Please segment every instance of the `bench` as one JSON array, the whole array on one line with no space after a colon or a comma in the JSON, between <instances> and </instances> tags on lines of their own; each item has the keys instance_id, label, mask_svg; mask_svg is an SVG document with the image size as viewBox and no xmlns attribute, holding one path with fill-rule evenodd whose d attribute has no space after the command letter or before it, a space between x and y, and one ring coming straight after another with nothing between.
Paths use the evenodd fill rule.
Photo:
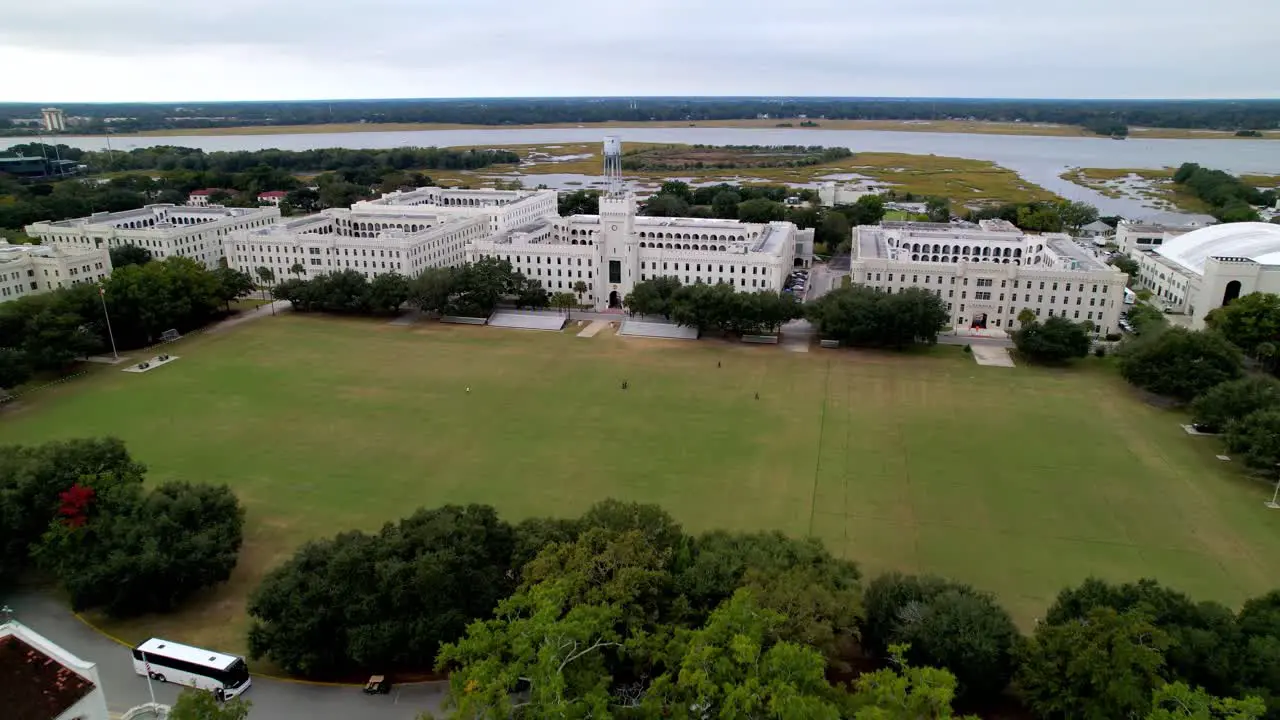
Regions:
<instances>
[{"instance_id":1,"label":"bench","mask_svg":"<svg viewBox=\"0 0 1280 720\"><path fill-rule=\"evenodd\" d=\"M485 317L477 317L457 316L441 315L440 322L473 325L486 325L488 319Z\"/></svg>"},{"instance_id":2,"label":"bench","mask_svg":"<svg viewBox=\"0 0 1280 720\"><path fill-rule=\"evenodd\" d=\"M836 340L824 339L820 341L820 347L830 349L835 349L840 347L840 341Z\"/></svg>"},{"instance_id":3,"label":"bench","mask_svg":"<svg viewBox=\"0 0 1280 720\"><path fill-rule=\"evenodd\" d=\"M741 339L743 343L764 344L777 344L780 338L776 335L743 335Z\"/></svg>"}]
</instances>

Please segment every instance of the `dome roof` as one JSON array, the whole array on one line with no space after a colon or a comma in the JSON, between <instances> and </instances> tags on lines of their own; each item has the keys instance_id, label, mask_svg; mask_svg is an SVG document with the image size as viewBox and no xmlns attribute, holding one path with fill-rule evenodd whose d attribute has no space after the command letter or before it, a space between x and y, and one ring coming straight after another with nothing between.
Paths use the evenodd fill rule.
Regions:
<instances>
[{"instance_id":1,"label":"dome roof","mask_svg":"<svg viewBox=\"0 0 1280 720\"><path fill-rule=\"evenodd\" d=\"M1206 260L1210 257L1223 257L1246 258L1262 264L1280 264L1280 225L1256 222L1241 222L1221 224L1203 228L1181 235L1157 248L1156 253L1198 274L1203 274Z\"/></svg>"}]
</instances>

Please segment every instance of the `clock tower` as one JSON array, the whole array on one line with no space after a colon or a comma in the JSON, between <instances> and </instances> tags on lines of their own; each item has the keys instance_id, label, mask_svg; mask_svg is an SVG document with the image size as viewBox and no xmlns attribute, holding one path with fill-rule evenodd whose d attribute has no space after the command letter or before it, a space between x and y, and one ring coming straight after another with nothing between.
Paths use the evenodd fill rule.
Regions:
<instances>
[{"instance_id":1,"label":"clock tower","mask_svg":"<svg viewBox=\"0 0 1280 720\"><path fill-rule=\"evenodd\" d=\"M639 279L635 276L638 266L638 244L634 231L636 208L636 199L623 183L621 176L621 143L617 137L606 137L604 145L604 167L608 191L600 199L600 239L597 245L600 268L596 283L597 309L621 309L623 300Z\"/></svg>"}]
</instances>

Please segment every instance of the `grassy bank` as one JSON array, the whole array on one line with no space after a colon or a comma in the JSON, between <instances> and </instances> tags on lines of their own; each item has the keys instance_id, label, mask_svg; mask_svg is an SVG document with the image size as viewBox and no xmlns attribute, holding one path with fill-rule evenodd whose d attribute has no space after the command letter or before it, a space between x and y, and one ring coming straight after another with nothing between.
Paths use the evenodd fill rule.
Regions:
<instances>
[{"instance_id":1,"label":"grassy bank","mask_svg":"<svg viewBox=\"0 0 1280 720\"><path fill-rule=\"evenodd\" d=\"M1150 200L1167 209L1196 213L1207 213L1210 208L1204 201L1172 182L1175 168L1150 169L1124 168L1072 168L1060 175L1062 179L1090 188L1108 197L1115 198L1129 197ZM1244 182L1263 188L1280 187L1280 175L1263 175L1252 174L1240 176Z\"/></svg>"},{"instance_id":2,"label":"grassy bank","mask_svg":"<svg viewBox=\"0 0 1280 720\"><path fill-rule=\"evenodd\" d=\"M1056 124L945 120L815 120L819 127L802 127L803 120L789 118L764 120L752 119L702 121L695 122L671 121L579 123L553 123L534 125L507 125L497 126L441 123L351 123L213 128L193 130L156 130L137 133L143 136L210 135L258 135L445 130L590 128L664 128L681 127L773 129L789 124L789 129L818 130L861 130L1072 137L1098 137L1078 126ZM1131 128L1131 136L1137 138L1183 139L1237 139L1232 132L1166 128L1136 128ZM1263 131L1264 139L1280 139L1280 131Z\"/></svg>"},{"instance_id":3,"label":"grassy bank","mask_svg":"<svg viewBox=\"0 0 1280 720\"><path fill-rule=\"evenodd\" d=\"M979 204L999 202L1025 202L1057 199L1056 195L1022 178L1015 172L988 161L943 156L868 152L831 162L802 167L722 169L688 169L650 172L626 171L627 177L655 187L670 177L692 178L696 182L724 182L805 184L821 181L825 176L854 174L900 190L919 194L944 196L962 204ZM440 184L475 187L490 186L500 179L513 179L512 173L519 173L527 187L535 187L541 174L576 174L599 176L602 163L600 143L560 143L547 145L476 146L509 149L535 161L518 167L498 166L477 171L432 175ZM628 143L625 147L630 150L660 147L651 143ZM556 156L574 158L561 161L547 159Z\"/></svg>"},{"instance_id":4,"label":"grassy bank","mask_svg":"<svg viewBox=\"0 0 1280 720\"><path fill-rule=\"evenodd\" d=\"M153 634L233 652L245 650L246 599L264 573L308 540L355 528L373 530L424 505L490 502L510 521L534 515L576 516L598 499L613 497L661 504L691 531L772 529L821 538L834 553L859 561L872 574L891 569L944 574L994 592L1028 628L1061 588L1094 574L1116 582L1151 576L1200 598L1233 604L1272 588L1280 566L1280 527L1260 504L1270 490L1214 458L1216 441L1183 434L1179 415L1143 404L1116 376L1090 364L1075 370L980 367L956 347L915 355L846 351L799 353L718 342L652 341L436 325L405 328L369 321L281 315L225 333L186 338L174 349L181 361L143 376L101 366L86 376L35 394L0 414L0 435L12 443L108 434L121 437L148 470L148 483L183 480L230 484L247 508L246 544L232 579L174 614L107 623L108 630L132 642Z\"/></svg>"}]
</instances>

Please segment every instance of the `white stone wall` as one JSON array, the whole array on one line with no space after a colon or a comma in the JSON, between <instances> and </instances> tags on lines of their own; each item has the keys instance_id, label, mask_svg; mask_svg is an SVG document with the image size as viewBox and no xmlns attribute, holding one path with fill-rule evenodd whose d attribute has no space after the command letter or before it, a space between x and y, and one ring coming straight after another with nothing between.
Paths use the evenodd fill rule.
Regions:
<instances>
[{"instance_id":1,"label":"white stone wall","mask_svg":"<svg viewBox=\"0 0 1280 720\"><path fill-rule=\"evenodd\" d=\"M89 282L100 282L109 276L112 269L108 251L104 248L59 248L51 246L12 246L0 241L0 302L7 302L31 295Z\"/></svg>"},{"instance_id":2,"label":"white stone wall","mask_svg":"<svg viewBox=\"0 0 1280 720\"><path fill-rule=\"evenodd\" d=\"M212 269L217 267L222 257L223 238L232 232L260 228L274 224L281 217L277 207L241 208L224 208L217 206L203 208L159 204L120 213L99 213L89 217L64 221L35 223L24 228L27 234L40 239L43 244L70 247L106 248L133 245L147 249L158 259L175 256L189 257Z\"/></svg>"}]
</instances>

